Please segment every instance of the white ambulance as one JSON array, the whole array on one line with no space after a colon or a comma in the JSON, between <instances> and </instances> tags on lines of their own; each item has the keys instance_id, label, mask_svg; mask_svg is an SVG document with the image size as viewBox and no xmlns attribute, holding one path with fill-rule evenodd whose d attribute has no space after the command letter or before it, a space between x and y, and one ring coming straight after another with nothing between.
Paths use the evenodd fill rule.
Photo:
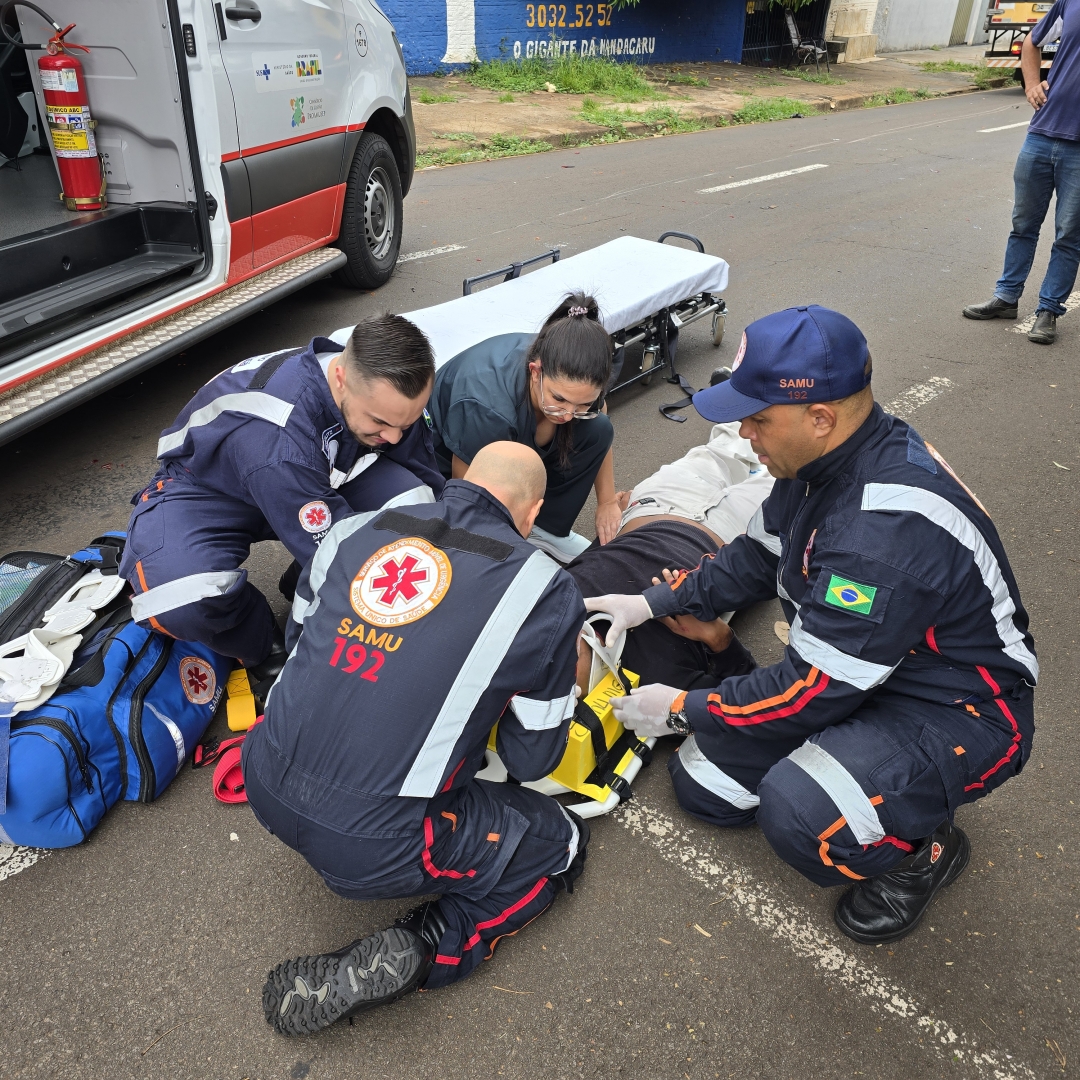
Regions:
<instances>
[{"instance_id":1,"label":"white ambulance","mask_svg":"<svg viewBox=\"0 0 1080 1080\"><path fill-rule=\"evenodd\" d=\"M0 428L0 443L16 436L331 272L353 288L374 289L390 278L399 253L403 206L414 173L415 135L403 57L392 25L374 0L47 0L43 7L19 1L0 5ZM74 167L86 170L88 157L100 166L107 207L95 210L70 209L61 192ZM69 24L65 51L80 62L85 112L74 95L77 76L47 70L47 50L25 50L27 44L45 45ZM57 107L58 93L70 88L73 105ZM72 146L83 147L82 160L69 168ZM87 121L75 134L57 125Z\"/></svg>"}]
</instances>

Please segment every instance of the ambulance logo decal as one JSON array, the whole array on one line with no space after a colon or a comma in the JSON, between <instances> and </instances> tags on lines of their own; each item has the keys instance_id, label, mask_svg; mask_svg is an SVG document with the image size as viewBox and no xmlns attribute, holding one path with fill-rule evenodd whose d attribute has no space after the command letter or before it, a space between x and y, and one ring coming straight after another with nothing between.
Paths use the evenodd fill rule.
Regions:
<instances>
[{"instance_id":1,"label":"ambulance logo decal","mask_svg":"<svg viewBox=\"0 0 1080 1080\"><path fill-rule=\"evenodd\" d=\"M213 700L217 686L215 672L207 662L197 656L188 656L181 660L179 667L179 677L184 694L190 702L196 705L205 705Z\"/></svg>"},{"instance_id":2,"label":"ambulance logo decal","mask_svg":"<svg viewBox=\"0 0 1080 1080\"><path fill-rule=\"evenodd\" d=\"M747 345L747 340L745 330L742 335L741 341L735 357L732 362L731 367L731 372L734 373L742 363L745 353Z\"/></svg>"},{"instance_id":3,"label":"ambulance logo decal","mask_svg":"<svg viewBox=\"0 0 1080 1080\"><path fill-rule=\"evenodd\" d=\"M452 573L451 565L444 552L419 537L408 537L382 547L364 563L351 584L350 599L353 610L368 623L380 626L399 626L424 617L437 606L449 589Z\"/></svg>"},{"instance_id":4,"label":"ambulance logo decal","mask_svg":"<svg viewBox=\"0 0 1080 1080\"><path fill-rule=\"evenodd\" d=\"M319 500L306 503L299 511L299 518L301 525L306 532L313 534L324 532L331 526L331 512L326 502Z\"/></svg>"},{"instance_id":5,"label":"ambulance logo decal","mask_svg":"<svg viewBox=\"0 0 1080 1080\"><path fill-rule=\"evenodd\" d=\"M940 842L934 841L931 848L931 856L930 860L931 864L935 864L941 856L944 850L943 846Z\"/></svg>"}]
</instances>

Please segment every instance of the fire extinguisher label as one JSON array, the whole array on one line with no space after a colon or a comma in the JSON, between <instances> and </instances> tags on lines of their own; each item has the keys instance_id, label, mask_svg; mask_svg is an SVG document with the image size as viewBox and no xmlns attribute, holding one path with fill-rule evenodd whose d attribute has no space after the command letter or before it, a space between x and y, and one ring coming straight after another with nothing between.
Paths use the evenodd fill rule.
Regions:
<instances>
[{"instance_id":1,"label":"fire extinguisher label","mask_svg":"<svg viewBox=\"0 0 1080 1080\"><path fill-rule=\"evenodd\" d=\"M96 141L90 125L90 111L88 106L63 106L46 104L47 118L54 149L58 158L92 158L97 157Z\"/></svg>"},{"instance_id":2,"label":"fire extinguisher label","mask_svg":"<svg viewBox=\"0 0 1080 1080\"><path fill-rule=\"evenodd\" d=\"M74 93L78 91L78 80L77 73L72 67L56 70L40 70L41 81L43 90Z\"/></svg>"}]
</instances>

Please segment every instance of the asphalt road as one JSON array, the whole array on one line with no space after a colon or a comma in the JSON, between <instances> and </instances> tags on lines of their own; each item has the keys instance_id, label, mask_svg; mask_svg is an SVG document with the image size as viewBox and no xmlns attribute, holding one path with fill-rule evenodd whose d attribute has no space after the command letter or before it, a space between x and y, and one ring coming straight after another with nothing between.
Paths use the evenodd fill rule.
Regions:
<instances>
[{"instance_id":1,"label":"asphalt road","mask_svg":"<svg viewBox=\"0 0 1080 1080\"><path fill-rule=\"evenodd\" d=\"M216 804L207 772L186 771L155 805L118 805L85 846L51 854L0 882L0 1006L4 1018L0 1077L384 1078L621 1076L630 1078L1049 1077L1075 1072L1078 950L1077 712L1072 680L1077 612L1077 513L1076 316L1063 320L1055 347L1035 347L1007 323L967 323L962 304L989 297L1000 266L1011 206L1011 169L1025 129L979 132L1028 119L1018 90L511 159L419 174L406 206L406 253L457 244L461 250L404 263L386 288L370 296L320 284L0 451L0 549L72 550L105 527L124 527L129 496L152 473L155 438L192 392L213 373L249 355L301 342L381 309L405 311L457 296L462 277L560 244L570 254L627 232L650 238L669 228L694 232L732 264L727 341L716 352L703 323L684 334L679 365L697 386L719 359L730 362L744 324L776 308L813 301L841 309L860 323L872 345L878 399L906 401L914 422L988 506L1008 547L1032 621L1043 670L1034 756L1022 776L957 816L974 841L971 868L937 903L917 934L889 948L867 949L843 939L830 920L837 893L813 887L778 861L756 829L722 834L680 813L670 792L662 754L638 780L633 804L595 824L588 870L576 889L461 986L409 999L309 1040L274 1036L261 1017L260 990L267 969L285 956L337 947L390 921L405 903L354 904L333 896L301 859L260 829L247 808ZM705 421L667 422L656 406L678 396L663 382L614 402L618 483L626 487L706 436ZM762 660L776 658L775 604L738 616L737 628ZM252 560L256 580L270 592L285 559L275 545L261 545ZM810 164L828 168L706 196L697 190ZM1032 277L1040 281L1050 247L1048 229ZM1035 310L1033 287L1020 314Z\"/></svg>"}]
</instances>

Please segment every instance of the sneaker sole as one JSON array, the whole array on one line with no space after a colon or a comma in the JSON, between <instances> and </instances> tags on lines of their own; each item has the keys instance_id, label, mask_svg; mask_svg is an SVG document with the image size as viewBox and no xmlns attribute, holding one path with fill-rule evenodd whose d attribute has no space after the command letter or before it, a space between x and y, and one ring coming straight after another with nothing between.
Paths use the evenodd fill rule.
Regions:
<instances>
[{"instance_id":1,"label":"sneaker sole","mask_svg":"<svg viewBox=\"0 0 1080 1080\"><path fill-rule=\"evenodd\" d=\"M972 320L981 321L986 321L996 319L1010 319L1015 320L1018 315L1018 308L1004 309L998 312L989 314L979 314L973 313L968 309L963 309L962 313L964 317Z\"/></svg>"},{"instance_id":2,"label":"sneaker sole","mask_svg":"<svg viewBox=\"0 0 1080 1080\"><path fill-rule=\"evenodd\" d=\"M391 1003L415 989L423 960L414 935L401 929L389 928L358 941L343 955L327 954L297 958L280 964L270 972L263 990L263 1006L266 1019L279 1033L290 1036L316 1033L341 1019L378 1006Z\"/></svg>"},{"instance_id":3,"label":"sneaker sole","mask_svg":"<svg viewBox=\"0 0 1080 1080\"><path fill-rule=\"evenodd\" d=\"M1029 341L1040 344L1047 345L1053 344L1056 340L1056 334L1052 336L1040 335L1036 335L1029 333L1027 336Z\"/></svg>"},{"instance_id":4,"label":"sneaker sole","mask_svg":"<svg viewBox=\"0 0 1080 1080\"><path fill-rule=\"evenodd\" d=\"M839 929L849 938L863 944L874 945L892 943L910 935L917 927L929 910L938 894L954 882L967 867L970 859L970 841L966 834L961 832L961 846L950 870L932 895L922 911L911 925L894 934L886 936L871 936L854 933L840 921L837 913L838 909L834 907L834 921Z\"/></svg>"}]
</instances>

